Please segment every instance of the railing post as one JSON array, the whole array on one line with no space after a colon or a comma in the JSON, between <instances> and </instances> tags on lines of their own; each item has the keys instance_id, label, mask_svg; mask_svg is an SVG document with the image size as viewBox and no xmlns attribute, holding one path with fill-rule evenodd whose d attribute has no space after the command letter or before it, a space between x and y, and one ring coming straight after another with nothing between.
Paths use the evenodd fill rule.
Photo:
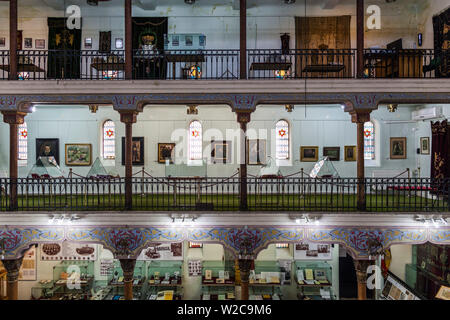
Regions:
<instances>
[{"instance_id":1,"label":"railing post","mask_svg":"<svg viewBox=\"0 0 450 320\"><path fill-rule=\"evenodd\" d=\"M240 171L239 169L240 177L240 211L248 211L248 204L247 197L248 193L247 186L247 169L246 150L247 146L246 145L246 137L247 123L250 122L250 118L251 112L237 112L237 121L239 122L241 131L240 134Z\"/></svg>"},{"instance_id":2,"label":"railing post","mask_svg":"<svg viewBox=\"0 0 450 320\"><path fill-rule=\"evenodd\" d=\"M17 60L18 62L17 55L18 46L17 39L17 24L18 26L17 19L18 21L17 12L17 0L9 0L10 4L10 10L9 8L10 18L10 49L9 72L9 80L18 80L17 65Z\"/></svg>"}]
</instances>

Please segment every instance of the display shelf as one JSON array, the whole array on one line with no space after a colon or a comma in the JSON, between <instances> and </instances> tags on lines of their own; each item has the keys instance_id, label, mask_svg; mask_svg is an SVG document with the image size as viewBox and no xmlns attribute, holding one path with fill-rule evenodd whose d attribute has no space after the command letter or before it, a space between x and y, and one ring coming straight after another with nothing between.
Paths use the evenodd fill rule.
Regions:
<instances>
[{"instance_id":1,"label":"display shelf","mask_svg":"<svg viewBox=\"0 0 450 320\"><path fill-rule=\"evenodd\" d=\"M281 269L278 261L255 261L255 265L254 272L251 272L249 280L249 286L260 287L281 286Z\"/></svg>"},{"instance_id":2,"label":"display shelf","mask_svg":"<svg viewBox=\"0 0 450 320\"><path fill-rule=\"evenodd\" d=\"M109 285L114 286L124 286L123 278L124 279L123 275L123 271L120 264L120 260L115 260L114 263L113 271L108 277L108 281ZM133 279L134 277L133 287L141 287L145 283L146 275L146 266L145 261L137 261L134 270Z\"/></svg>"},{"instance_id":3,"label":"display shelf","mask_svg":"<svg viewBox=\"0 0 450 320\"><path fill-rule=\"evenodd\" d=\"M182 286L183 280L183 261L172 261L153 260L149 262L147 267L148 283L149 286L162 287L173 287Z\"/></svg>"},{"instance_id":4,"label":"display shelf","mask_svg":"<svg viewBox=\"0 0 450 320\"><path fill-rule=\"evenodd\" d=\"M53 267L53 287L54 287L52 299L65 300L86 300L90 298L91 294L91 290L94 280L94 261L89 261L67 260L61 262Z\"/></svg>"},{"instance_id":5,"label":"display shelf","mask_svg":"<svg viewBox=\"0 0 450 320\"><path fill-rule=\"evenodd\" d=\"M323 261L295 261L294 264L296 285L299 292L297 296L302 300L335 300L336 298L333 292L332 285L332 269L331 265Z\"/></svg>"},{"instance_id":6,"label":"display shelf","mask_svg":"<svg viewBox=\"0 0 450 320\"><path fill-rule=\"evenodd\" d=\"M252 300L281 300L282 298L281 285L273 284L249 284L249 299Z\"/></svg>"},{"instance_id":7,"label":"display shelf","mask_svg":"<svg viewBox=\"0 0 450 320\"><path fill-rule=\"evenodd\" d=\"M34 300L41 300L52 299L57 296L54 294L58 291L62 291L62 290L61 286L55 286L55 282L52 280L41 280L37 285L32 287L31 290L31 299Z\"/></svg>"},{"instance_id":8,"label":"display shelf","mask_svg":"<svg viewBox=\"0 0 450 320\"><path fill-rule=\"evenodd\" d=\"M228 264L221 260L214 261L210 261L206 260L208 261L203 261L202 268L202 286L220 287L229 286L235 286L235 271L232 263Z\"/></svg>"}]
</instances>

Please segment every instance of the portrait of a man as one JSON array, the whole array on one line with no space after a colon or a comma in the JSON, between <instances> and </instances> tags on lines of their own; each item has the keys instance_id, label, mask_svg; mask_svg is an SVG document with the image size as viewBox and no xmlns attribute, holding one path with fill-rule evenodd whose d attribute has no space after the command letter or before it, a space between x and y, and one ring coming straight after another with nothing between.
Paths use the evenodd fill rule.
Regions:
<instances>
[{"instance_id":1,"label":"portrait of a man","mask_svg":"<svg viewBox=\"0 0 450 320\"><path fill-rule=\"evenodd\" d=\"M59 139L45 139L39 138L37 139L36 140L36 160L40 157L53 157L56 161L59 166Z\"/></svg>"}]
</instances>

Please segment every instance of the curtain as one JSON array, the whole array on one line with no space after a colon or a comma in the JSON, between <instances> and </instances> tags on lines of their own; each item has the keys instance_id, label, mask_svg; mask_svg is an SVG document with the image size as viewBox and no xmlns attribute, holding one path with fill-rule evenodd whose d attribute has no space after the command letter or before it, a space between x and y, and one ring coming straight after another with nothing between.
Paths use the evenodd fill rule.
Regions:
<instances>
[{"instance_id":1,"label":"curtain","mask_svg":"<svg viewBox=\"0 0 450 320\"><path fill-rule=\"evenodd\" d=\"M307 50L308 54L298 56L296 60L296 71L298 75L313 77L351 77L352 71L352 59L350 54L351 44L350 26L351 16L339 16L335 17L295 17L296 43L296 49L300 49ZM324 72L319 72L308 73L304 71L306 67L311 65L319 65L324 66ZM333 72L327 71L326 66L343 65L344 69L338 72ZM337 51L322 51L327 49L334 49Z\"/></svg>"},{"instance_id":2,"label":"curtain","mask_svg":"<svg viewBox=\"0 0 450 320\"><path fill-rule=\"evenodd\" d=\"M450 133L449 135L450 128L448 124L447 120L440 122L431 122L432 138L432 146L431 169L431 178L438 179L449 178L450 176L449 154L450 140Z\"/></svg>"}]
</instances>

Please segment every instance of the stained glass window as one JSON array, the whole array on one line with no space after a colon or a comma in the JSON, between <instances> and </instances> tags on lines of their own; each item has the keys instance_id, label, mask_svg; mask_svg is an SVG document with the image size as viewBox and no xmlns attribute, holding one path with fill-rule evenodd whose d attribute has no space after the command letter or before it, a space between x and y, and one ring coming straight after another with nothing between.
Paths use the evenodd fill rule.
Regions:
<instances>
[{"instance_id":1,"label":"stained glass window","mask_svg":"<svg viewBox=\"0 0 450 320\"><path fill-rule=\"evenodd\" d=\"M281 120L277 122L276 127L276 159L279 160L284 160L289 159L289 126L288 122L284 120Z\"/></svg>"},{"instance_id":2,"label":"stained glass window","mask_svg":"<svg viewBox=\"0 0 450 320\"><path fill-rule=\"evenodd\" d=\"M24 165L26 165L27 161L27 157L28 147L27 143L28 135L27 125L25 121L23 124L19 125L18 134L18 156L19 164Z\"/></svg>"},{"instance_id":3,"label":"stained glass window","mask_svg":"<svg viewBox=\"0 0 450 320\"><path fill-rule=\"evenodd\" d=\"M374 124L371 122L366 122L364 125L364 159L367 160L374 160L375 158L375 135Z\"/></svg>"},{"instance_id":4,"label":"stained glass window","mask_svg":"<svg viewBox=\"0 0 450 320\"><path fill-rule=\"evenodd\" d=\"M200 122L198 121L192 121L189 126L188 148L189 158L191 160L201 160L202 158L202 127Z\"/></svg>"},{"instance_id":5,"label":"stained glass window","mask_svg":"<svg viewBox=\"0 0 450 320\"><path fill-rule=\"evenodd\" d=\"M113 121L111 120L106 120L103 125L103 158L106 159L115 159L115 125Z\"/></svg>"}]
</instances>

